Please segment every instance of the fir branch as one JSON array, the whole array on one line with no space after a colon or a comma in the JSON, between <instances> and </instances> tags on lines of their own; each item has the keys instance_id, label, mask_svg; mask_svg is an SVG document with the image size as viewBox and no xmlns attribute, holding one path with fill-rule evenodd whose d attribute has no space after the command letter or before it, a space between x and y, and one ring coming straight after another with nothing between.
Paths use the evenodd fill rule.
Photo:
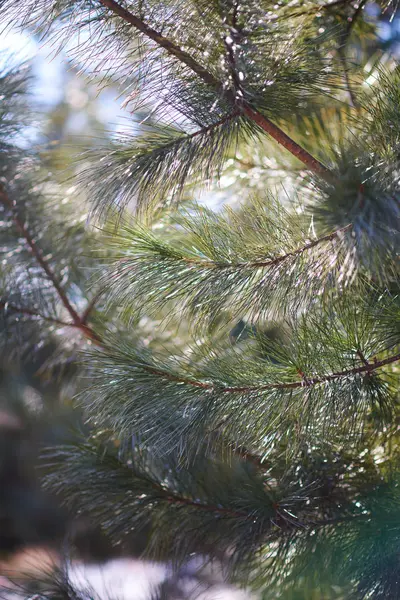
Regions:
<instances>
[{"instance_id":1,"label":"fir branch","mask_svg":"<svg viewBox=\"0 0 400 600\"><path fill-rule=\"evenodd\" d=\"M252 120L286 149L295 156L312 171L329 180L333 179L333 175L330 170L317 160L311 154L301 147L277 126L255 109L246 101L239 103L235 97L232 98L232 93L226 90L220 81L213 76L209 71L202 66L186 52L182 50L174 43L150 27L143 21L128 11L114 0L99 0L99 2L123 19L161 47L188 67L217 92L239 106L243 110L244 114Z\"/></svg>"}]
</instances>

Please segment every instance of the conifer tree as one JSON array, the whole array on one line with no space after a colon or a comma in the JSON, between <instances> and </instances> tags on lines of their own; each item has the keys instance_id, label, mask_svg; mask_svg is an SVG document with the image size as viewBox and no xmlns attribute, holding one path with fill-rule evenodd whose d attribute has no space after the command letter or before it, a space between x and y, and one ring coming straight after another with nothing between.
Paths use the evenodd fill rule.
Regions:
<instances>
[{"instance_id":1,"label":"conifer tree","mask_svg":"<svg viewBox=\"0 0 400 600\"><path fill-rule=\"evenodd\" d=\"M357 598L400 599L400 489L398 384L400 354L399 245L400 74L396 62L376 44L376 24L367 15L368 1L277 0L0 0L2 21L40 34L52 48L63 49L88 74L105 73L102 84L118 81L134 126L124 136L93 145L76 163L73 187L48 172L46 155L21 143L27 116L26 76L22 70L3 73L0 82L1 303L5 352L18 348L21 361L46 345L51 350L40 372L74 387L76 408L84 414L85 428L68 443L46 449L43 459L44 486L62 497L67 506L100 526L116 545L134 533L147 532L144 556L170 561L178 570L193 553L223 560L231 578L258 591L263 599ZM45 596L77 598L64 576ZM397 4L381 0L379 8L395 16Z\"/></svg>"}]
</instances>

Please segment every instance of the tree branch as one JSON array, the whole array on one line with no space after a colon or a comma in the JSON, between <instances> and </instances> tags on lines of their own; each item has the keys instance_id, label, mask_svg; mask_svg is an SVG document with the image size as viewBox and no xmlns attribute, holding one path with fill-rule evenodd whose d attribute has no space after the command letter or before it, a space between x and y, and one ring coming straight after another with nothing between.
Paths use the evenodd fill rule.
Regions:
<instances>
[{"instance_id":1,"label":"tree branch","mask_svg":"<svg viewBox=\"0 0 400 600\"><path fill-rule=\"evenodd\" d=\"M144 371L160 377L160 378L207 390L213 390L220 393L240 393L261 392L276 389L285 389L308 388L323 383L329 382L359 374L369 373L390 364L400 361L400 353L379 361L375 358L373 362L367 362L361 366L312 378L308 378L293 382L283 383L274 383L258 386L222 386L215 384L182 377L175 375L163 370L145 366L142 367Z\"/></svg>"},{"instance_id":2,"label":"tree branch","mask_svg":"<svg viewBox=\"0 0 400 600\"><path fill-rule=\"evenodd\" d=\"M203 80L207 84L219 90L221 89L221 82L216 78L186 52L148 25L141 19L134 15L114 0L97 0L104 6L120 17L163 48L169 53L185 64Z\"/></svg>"},{"instance_id":3,"label":"tree branch","mask_svg":"<svg viewBox=\"0 0 400 600\"><path fill-rule=\"evenodd\" d=\"M73 321L76 325L80 323L80 317L71 304L57 277L45 259L40 249L31 235L26 226L18 216L15 211L14 205L4 189L4 187L0 185L0 201L10 210L12 218L16 227L25 240L32 254L51 282L59 297L62 303L70 315Z\"/></svg>"},{"instance_id":4,"label":"tree branch","mask_svg":"<svg viewBox=\"0 0 400 600\"><path fill-rule=\"evenodd\" d=\"M82 313L81 318L81 323L85 325L86 325L88 320L91 313L94 309L98 301L104 292L104 289L100 289L93 297L88 303L88 304L84 312Z\"/></svg>"},{"instance_id":5,"label":"tree branch","mask_svg":"<svg viewBox=\"0 0 400 600\"><path fill-rule=\"evenodd\" d=\"M165 489L160 486L157 486L160 491L163 498L165 498L169 503L190 506L204 511L222 514L232 518L244 518L249 519L254 517L242 511L238 511L223 507L201 503L172 493Z\"/></svg>"},{"instance_id":6,"label":"tree branch","mask_svg":"<svg viewBox=\"0 0 400 600\"><path fill-rule=\"evenodd\" d=\"M97 343L101 342L99 336L89 327L84 323L79 315L70 302L56 275L44 257L42 252L31 235L27 227L15 212L15 206L2 185L0 183L0 201L5 207L9 209L14 223L17 229L24 239L32 254L49 279L58 295L60 300L72 319L72 323L65 323L56 319L52 320L63 326L72 326L80 330L88 338ZM41 318L49 319L40 314Z\"/></svg>"},{"instance_id":7,"label":"tree branch","mask_svg":"<svg viewBox=\"0 0 400 600\"><path fill-rule=\"evenodd\" d=\"M276 266L285 261L289 258L298 256L326 241L331 241L352 228L352 224L348 224L348 225L309 243L293 251L281 256L268 260L250 262L232 263L220 263L213 261L204 261L200 259L193 258L181 258L185 263L192 264L203 268L214 269L250 268L254 268L256 269ZM129 258L127 259L121 259L121 262L129 262Z\"/></svg>"},{"instance_id":8,"label":"tree branch","mask_svg":"<svg viewBox=\"0 0 400 600\"><path fill-rule=\"evenodd\" d=\"M233 103L239 106L247 117L256 123L267 133L311 170L329 181L333 180L333 173L306 150L294 141L277 126L252 107L245 100L238 104L234 94L224 89L222 83L193 58L190 54L183 50L176 44L149 26L141 19L134 15L119 4L114 0L97 0L104 6L120 17L157 44L188 67L195 73L207 84L223 95Z\"/></svg>"},{"instance_id":9,"label":"tree branch","mask_svg":"<svg viewBox=\"0 0 400 600\"><path fill-rule=\"evenodd\" d=\"M333 172L315 158L306 150L298 144L276 125L270 120L254 109L244 101L243 106L243 110L244 114L258 125L273 138L294 156L300 160L305 166L315 173L323 177L326 181L331 182L334 180Z\"/></svg>"},{"instance_id":10,"label":"tree branch","mask_svg":"<svg viewBox=\"0 0 400 600\"><path fill-rule=\"evenodd\" d=\"M0 301L0 308L6 311L10 311L22 314L36 318L40 318L42 320L62 326L77 327L76 323L66 322L59 319L44 315L33 310L25 307L20 307L13 304L7 301Z\"/></svg>"}]
</instances>

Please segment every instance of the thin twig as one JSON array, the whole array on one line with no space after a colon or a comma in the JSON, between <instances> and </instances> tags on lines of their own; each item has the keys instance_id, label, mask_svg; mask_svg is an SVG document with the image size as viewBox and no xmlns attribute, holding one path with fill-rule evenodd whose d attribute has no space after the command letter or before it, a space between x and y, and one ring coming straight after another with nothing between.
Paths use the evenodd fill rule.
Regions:
<instances>
[{"instance_id":1,"label":"thin twig","mask_svg":"<svg viewBox=\"0 0 400 600\"><path fill-rule=\"evenodd\" d=\"M357 352L357 354L363 363L363 364L369 368L373 365L370 365L364 355L360 349L358 349Z\"/></svg>"},{"instance_id":2,"label":"thin twig","mask_svg":"<svg viewBox=\"0 0 400 600\"><path fill-rule=\"evenodd\" d=\"M356 109L358 105L358 102L353 91L351 82L350 80L348 66L344 48L340 48L337 50L340 61L341 61L343 70L346 87L349 95L351 105Z\"/></svg>"},{"instance_id":3,"label":"thin twig","mask_svg":"<svg viewBox=\"0 0 400 600\"><path fill-rule=\"evenodd\" d=\"M231 33L231 43L227 43L227 37L224 38L224 43L227 53L230 73L235 87L235 93L240 92L243 97L242 85L236 70L236 64L234 48L237 42L240 46L242 35L237 29L238 7L238 3L236 2L234 3L233 12L230 19Z\"/></svg>"},{"instance_id":4,"label":"thin twig","mask_svg":"<svg viewBox=\"0 0 400 600\"><path fill-rule=\"evenodd\" d=\"M190 54L183 50L176 44L152 28L141 19L134 15L114 0L98 0L101 4L123 19L161 47L188 67L202 79L207 84L237 105L237 100L232 92L225 90L221 82L205 68L193 58ZM253 108L246 101L242 101L240 107L245 115L259 126L311 170L329 181L333 180L333 173L312 155L293 140L271 121Z\"/></svg>"},{"instance_id":5,"label":"thin twig","mask_svg":"<svg viewBox=\"0 0 400 600\"><path fill-rule=\"evenodd\" d=\"M84 312L82 313L81 318L81 323L86 325L90 315L95 308L96 305L100 298L103 294L104 293L104 289L100 289L93 297L88 303L88 304Z\"/></svg>"},{"instance_id":6,"label":"thin twig","mask_svg":"<svg viewBox=\"0 0 400 600\"><path fill-rule=\"evenodd\" d=\"M338 50L338 54L340 59L342 63L345 79L346 84L352 105L357 109L358 102L354 94L349 76L347 60L346 55L346 47L348 43L352 30L365 5L368 0L360 0L360 2L356 9L353 15L348 22L346 27L343 32L341 38L341 45Z\"/></svg>"},{"instance_id":7,"label":"thin twig","mask_svg":"<svg viewBox=\"0 0 400 600\"><path fill-rule=\"evenodd\" d=\"M254 518L254 515L249 515L248 513L214 505L210 505L199 502L180 496L171 493L163 489L160 485L160 490L163 490L165 499L169 502L175 504L179 504L193 507L197 509L204 510L208 512L223 514L230 517L235 518L245 518L247 519Z\"/></svg>"}]
</instances>

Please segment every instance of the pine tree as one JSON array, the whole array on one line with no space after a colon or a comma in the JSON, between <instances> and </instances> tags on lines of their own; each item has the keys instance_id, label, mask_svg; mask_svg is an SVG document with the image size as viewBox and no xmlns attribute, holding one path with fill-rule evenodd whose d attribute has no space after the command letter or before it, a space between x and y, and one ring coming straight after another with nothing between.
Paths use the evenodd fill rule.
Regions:
<instances>
[{"instance_id":1,"label":"pine tree","mask_svg":"<svg viewBox=\"0 0 400 600\"><path fill-rule=\"evenodd\" d=\"M256 589L264 599L357 598L400 599L398 390L400 350L399 249L400 73L394 59L377 45L376 22L368 17L366 1L208 0L0 0L2 20L38 33L55 49L64 49L89 77L105 73L99 85L119 82L127 110L132 114L132 131L92 145L74 164L73 186L48 171L48 154L22 143L27 116L26 74L21 70L3 73L0 82L1 303L5 352L18 348L20 361L47 347L40 374L67 386L85 425L68 443L47 448L43 457L44 485L72 510L98 524L117 546L134 534L146 536L145 556L169 561L179 570L194 553L222 560L233 580ZM79 598L63 576L47 597ZM381 1L380 9L395 16L396 3Z\"/></svg>"}]
</instances>

